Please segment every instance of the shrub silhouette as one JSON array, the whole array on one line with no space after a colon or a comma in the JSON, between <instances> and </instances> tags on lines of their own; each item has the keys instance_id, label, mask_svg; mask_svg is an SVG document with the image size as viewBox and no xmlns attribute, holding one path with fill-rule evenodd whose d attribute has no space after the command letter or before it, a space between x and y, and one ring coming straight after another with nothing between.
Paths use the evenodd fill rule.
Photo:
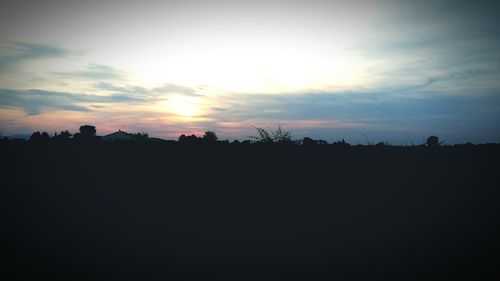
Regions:
<instances>
[{"instance_id":1,"label":"shrub silhouette","mask_svg":"<svg viewBox=\"0 0 500 281\"><path fill-rule=\"evenodd\" d=\"M253 136L250 138L254 138L257 142L264 143L271 143L273 142L273 138L272 138L270 133L266 130L265 129L256 127L256 128L258 135L259 136Z\"/></svg>"},{"instance_id":2,"label":"shrub silhouette","mask_svg":"<svg viewBox=\"0 0 500 281\"><path fill-rule=\"evenodd\" d=\"M340 147L346 147L351 145L348 143L342 138L342 140L341 141L333 142L332 145Z\"/></svg>"},{"instance_id":3,"label":"shrub silhouette","mask_svg":"<svg viewBox=\"0 0 500 281\"><path fill-rule=\"evenodd\" d=\"M183 134L179 136L178 141L179 142L185 142L187 137L185 136L187 135Z\"/></svg>"},{"instance_id":4,"label":"shrub silhouette","mask_svg":"<svg viewBox=\"0 0 500 281\"><path fill-rule=\"evenodd\" d=\"M257 129L258 136L252 136L250 137L256 140L256 142L263 143L272 143L287 144L291 144L295 143L292 139L291 132L289 131L284 131L279 125L276 131L274 131L271 129L267 130L263 128L255 127L256 131Z\"/></svg>"},{"instance_id":5,"label":"shrub silhouette","mask_svg":"<svg viewBox=\"0 0 500 281\"><path fill-rule=\"evenodd\" d=\"M306 146L317 145L328 145L328 142L324 140L320 139L321 140L315 140L309 137L304 137L303 141L302 139L302 144Z\"/></svg>"}]
</instances>

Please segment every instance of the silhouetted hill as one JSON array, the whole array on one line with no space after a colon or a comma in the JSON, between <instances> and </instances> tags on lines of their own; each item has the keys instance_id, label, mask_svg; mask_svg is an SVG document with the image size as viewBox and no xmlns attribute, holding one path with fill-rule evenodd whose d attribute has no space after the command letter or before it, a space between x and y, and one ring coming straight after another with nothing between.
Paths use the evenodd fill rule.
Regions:
<instances>
[{"instance_id":1,"label":"silhouetted hill","mask_svg":"<svg viewBox=\"0 0 500 281\"><path fill-rule=\"evenodd\" d=\"M2 142L0 146L2 178L1 197L3 274L25 279L32 277L39 279L202 280L206 279L231 280L367 280L494 280L499 278L499 207L498 174L500 150L499 145L414 147L321 145L306 146L298 145L206 143L124 142L106 143Z\"/></svg>"}]
</instances>

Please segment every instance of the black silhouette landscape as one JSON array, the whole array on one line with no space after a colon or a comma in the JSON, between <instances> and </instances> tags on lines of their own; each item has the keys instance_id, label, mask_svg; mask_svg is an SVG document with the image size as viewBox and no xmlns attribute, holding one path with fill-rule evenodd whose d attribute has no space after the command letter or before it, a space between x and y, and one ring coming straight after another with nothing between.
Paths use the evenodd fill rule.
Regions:
<instances>
[{"instance_id":1,"label":"black silhouette landscape","mask_svg":"<svg viewBox=\"0 0 500 281\"><path fill-rule=\"evenodd\" d=\"M351 145L342 140L332 143L306 138L301 142L293 141L289 131L257 128L256 138L245 141L219 141L216 134L209 131L202 137L182 135L177 142L148 138L147 134L123 134L135 137L130 140L107 141L97 137L95 127L87 125L74 135L66 131L53 136L35 132L29 140L2 140L0 147L2 158L2 184L1 193L3 274L21 279L144 280L291 280L362 280L371 279L416 280L420 279L451 280L493 280L498 277L498 216L500 210L497 185L500 150L499 144L441 146L437 137L430 137L426 144L413 146L369 145Z\"/></svg>"}]
</instances>

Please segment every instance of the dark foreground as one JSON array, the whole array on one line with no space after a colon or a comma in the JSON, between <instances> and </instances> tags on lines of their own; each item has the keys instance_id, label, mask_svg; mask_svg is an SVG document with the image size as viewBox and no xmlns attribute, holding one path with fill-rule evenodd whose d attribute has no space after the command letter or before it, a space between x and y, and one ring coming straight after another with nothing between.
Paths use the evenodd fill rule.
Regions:
<instances>
[{"instance_id":1,"label":"dark foreground","mask_svg":"<svg viewBox=\"0 0 500 281\"><path fill-rule=\"evenodd\" d=\"M207 279L238 280L298 279L303 280L499 280L500 276L500 193L498 187L500 152L499 146L446 147L438 148L350 147L254 146L157 144L54 144L0 143L1 169L1 273L11 279L56 280L203 280Z\"/></svg>"}]
</instances>

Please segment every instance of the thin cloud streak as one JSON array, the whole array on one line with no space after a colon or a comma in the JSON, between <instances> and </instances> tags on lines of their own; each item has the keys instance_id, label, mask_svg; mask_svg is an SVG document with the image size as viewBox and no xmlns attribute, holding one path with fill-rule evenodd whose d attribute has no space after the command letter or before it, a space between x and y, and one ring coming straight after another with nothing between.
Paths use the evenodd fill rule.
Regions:
<instances>
[{"instance_id":1,"label":"thin cloud streak","mask_svg":"<svg viewBox=\"0 0 500 281\"><path fill-rule=\"evenodd\" d=\"M140 103L144 102L144 99L131 96L118 94L103 96L84 94L46 91L34 89L30 90L18 90L0 89L0 106L15 107L23 108L28 115L39 115L43 110L58 109L62 109L72 111L79 111L84 112L93 110L86 104L97 103L115 104L120 103Z\"/></svg>"},{"instance_id":2,"label":"thin cloud streak","mask_svg":"<svg viewBox=\"0 0 500 281\"><path fill-rule=\"evenodd\" d=\"M90 64L81 70L66 72L61 72L55 73L61 76L71 77L92 80L111 80L120 79L124 78L124 73L112 67L104 65L94 64Z\"/></svg>"},{"instance_id":3,"label":"thin cloud streak","mask_svg":"<svg viewBox=\"0 0 500 281\"><path fill-rule=\"evenodd\" d=\"M24 42L18 42L16 43L4 44L0 44L0 73L6 72L11 70L16 67L20 64L27 61L40 59L57 58L65 57L71 54L67 50L57 47L43 44Z\"/></svg>"}]
</instances>

